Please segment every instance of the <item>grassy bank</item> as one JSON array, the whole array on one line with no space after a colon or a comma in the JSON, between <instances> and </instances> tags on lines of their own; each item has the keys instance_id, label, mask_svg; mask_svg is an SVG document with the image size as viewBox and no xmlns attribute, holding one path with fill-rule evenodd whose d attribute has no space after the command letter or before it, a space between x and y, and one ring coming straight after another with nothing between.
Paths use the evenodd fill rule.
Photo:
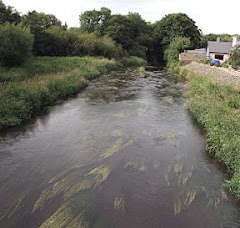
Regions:
<instances>
[{"instance_id":1,"label":"grassy bank","mask_svg":"<svg viewBox=\"0 0 240 228\"><path fill-rule=\"evenodd\" d=\"M187 103L186 105L198 122L203 125L206 131L206 147L210 154L216 157L221 163L225 164L230 172L231 176L230 180L227 182L230 192L236 195L237 198L240 198L240 120L240 87L235 85L220 84L212 81L211 76L207 77L198 77L193 73L185 70L180 73L189 79L189 85L187 95Z\"/></svg>"},{"instance_id":2,"label":"grassy bank","mask_svg":"<svg viewBox=\"0 0 240 228\"><path fill-rule=\"evenodd\" d=\"M144 60L134 57L125 58L119 61L104 59L105 58L85 57L39 57L33 59L21 68L14 68L6 69L1 67L0 72L0 129L18 125L23 121L32 117L37 112L38 112L47 106L55 104L57 100L66 98L77 93L87 86L89 81L90 80L108 72L126 67L133 67L140 66L145 64Z\"/></svg>"}]
</instances>

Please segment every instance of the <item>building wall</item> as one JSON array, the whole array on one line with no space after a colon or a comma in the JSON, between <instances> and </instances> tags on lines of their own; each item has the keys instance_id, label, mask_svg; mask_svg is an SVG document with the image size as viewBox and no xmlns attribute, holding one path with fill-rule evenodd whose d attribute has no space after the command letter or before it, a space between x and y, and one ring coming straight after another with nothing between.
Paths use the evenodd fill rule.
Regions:
<instances>
[{"instance_id":1,"label":"building wall","mask_svg":"<svg viewBox=\"0 0 240 228\"><path fill-rule=\"evenodd\" d=\"M193 61L201 60L205 60L207 59L206 54L201 54L187 53L183 53L185 52L179 54L179 60L185 63L186 64L187 64Z\"/></svg>"},{"instance_id":2,"label":"building wall","mask_svg":"<svg viewBox=\"0 0 240 228\"><path fill-rule=\"evenodd\" d=\"M210 53L209 56L210 59L216 59L216 57L214 56L219 55L223 55L223 60L218 60L222 63L228 60L229 58L229 54L215 53Z\"/></svg>"}]
</instances>

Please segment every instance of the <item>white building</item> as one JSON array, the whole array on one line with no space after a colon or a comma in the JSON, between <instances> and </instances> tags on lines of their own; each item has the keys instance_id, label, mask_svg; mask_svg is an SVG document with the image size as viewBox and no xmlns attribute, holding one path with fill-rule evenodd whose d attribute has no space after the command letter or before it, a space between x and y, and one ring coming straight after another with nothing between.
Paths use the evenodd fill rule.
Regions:
<instances>
[{"instance_id":1,"label":"white building","mask_svg":"<svg viewBox=\"0 0 240 228\"><path fill-rule=\"evenodd\" d=\"M219 37L218 39L217 37L217 41L208 41L207 53L207 57L211 59L217 59L221 62L224 62L228 60L229 58L230 51L234 49L240 42L238 41L238 37L233 37L233 41L231 42L221 42Z\"/></svg>"}]
</instances>

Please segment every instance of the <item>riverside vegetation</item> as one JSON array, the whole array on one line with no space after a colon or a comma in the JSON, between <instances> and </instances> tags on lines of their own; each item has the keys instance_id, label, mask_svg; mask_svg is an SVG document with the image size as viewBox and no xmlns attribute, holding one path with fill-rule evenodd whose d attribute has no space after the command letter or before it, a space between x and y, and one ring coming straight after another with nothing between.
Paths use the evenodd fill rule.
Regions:
<instances>
[{"instance_id":1,"label":"riverside vegetation","mask_svg":"<svg viewBox=\"0 0 240 228\"><path fill-rule=\"evenodd\" d=\"M133 67L145 65L145 60L135 57L124 58L120 61L110 60L99 57L37 57L32 59L23 66L22 67L6 69L7 68L0 68L0 111L0 128L4 128L18 125L23 121L30 118L45 107L54 104L57 100L66 98L77 93L88 85L88 81L102 74L125 67Z\"/></svg>"},{"instance_id":2,"label":"riverside vegetation","mask_svg":"<svg viewBox=\"0 0 240 228\"><path fill-rule=\"evenodd\" d=\"M206 131L206 147L210 154L215 157L228 168L230 174L230 178L226 183L226 184L230 191L232 193L238 198L240 198L240 150L239 152L240 144L240 136L239 132L240 126L239 120L240 114L240 89L239 85L233 84L222 84L212 81L211 76L209 75L204 77L200 75L197 75L193 72L182 68L179 73L184 76L189 81L187 95L187 101L186 106L190 111L199 123L203 126Z\"/></svg>"}]
</instances>

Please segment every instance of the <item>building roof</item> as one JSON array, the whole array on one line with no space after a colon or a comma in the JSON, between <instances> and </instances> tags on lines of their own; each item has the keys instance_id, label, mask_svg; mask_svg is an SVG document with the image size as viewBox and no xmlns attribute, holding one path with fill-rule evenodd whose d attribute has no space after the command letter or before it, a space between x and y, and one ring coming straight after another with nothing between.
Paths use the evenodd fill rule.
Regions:
<instances>
[{"instance_id":1,"label":"building roof","mask_svg":"<svg viewBox=\"0 0 240 228\"><path fill-rule=\"evenodd\" d=\"M212 41L208 41L209 53L220 53L225 54L229 53L231 48L232 48L232 42L220 42Z\"/></svg>"}]
</instances>

